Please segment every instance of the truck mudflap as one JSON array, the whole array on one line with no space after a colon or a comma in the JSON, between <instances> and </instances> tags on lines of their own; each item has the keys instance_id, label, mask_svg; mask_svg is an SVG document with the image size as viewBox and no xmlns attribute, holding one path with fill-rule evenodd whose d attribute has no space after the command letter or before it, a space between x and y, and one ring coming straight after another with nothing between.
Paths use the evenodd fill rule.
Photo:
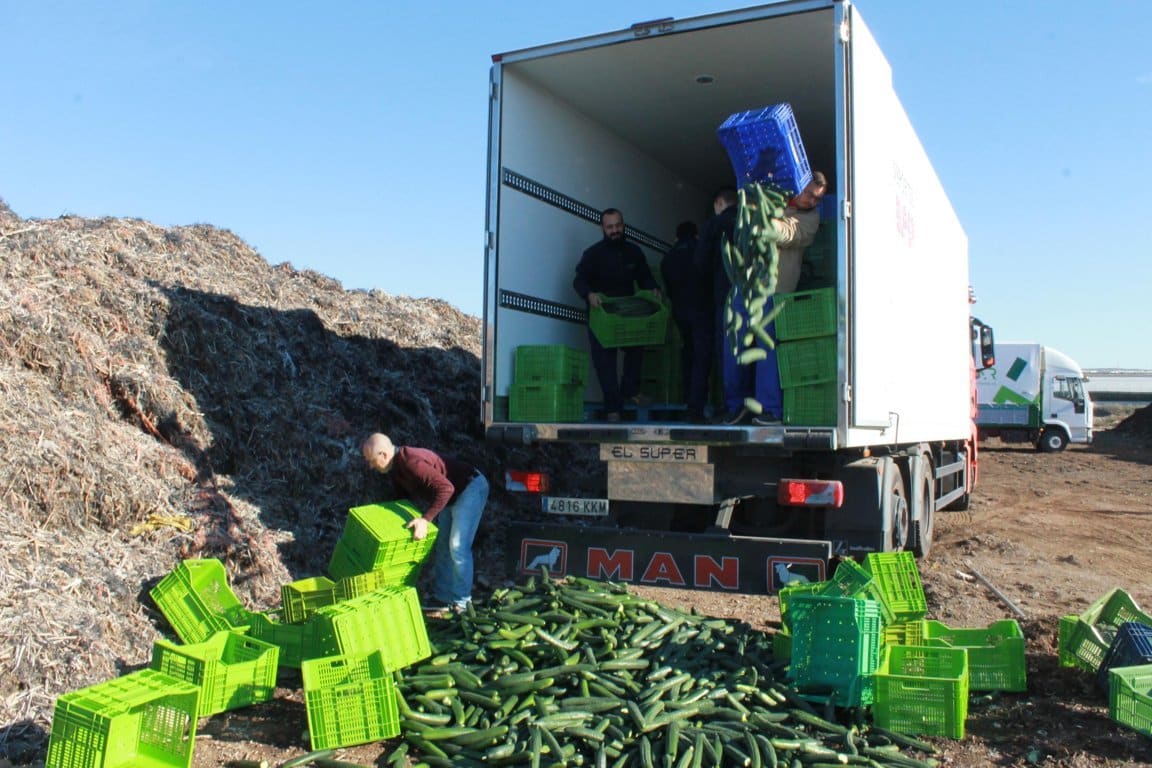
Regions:
<instances>
[{"instance_id":1,"label":"truck mudflap","mask_svg":"<svg viewBox=\"0 0 1152 768\"><path fill-rule=\"evenodd\" d=\"M826 578L833 548L829 541L779 539L731 535L726 532L684 533L548 522L511 521L507 530L507 559L511 573L518 579L542 573L545 568L552 577L575 576L652 586L688 588L751 594L774 594L786 584L822 581Z\"/></svg>"}]
</instances>

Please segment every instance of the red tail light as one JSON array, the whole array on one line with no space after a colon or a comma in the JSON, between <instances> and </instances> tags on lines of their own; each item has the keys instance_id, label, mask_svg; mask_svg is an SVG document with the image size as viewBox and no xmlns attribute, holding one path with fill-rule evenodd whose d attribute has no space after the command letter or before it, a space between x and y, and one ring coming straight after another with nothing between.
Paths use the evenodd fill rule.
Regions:
<instances>
[{"instance_id":1,"label":"red tail light","mask_svg":"<svg viewBox=\"0 0 1152 768\"><path fill-rule=\"evenodd\" d=\"M508 491L534 493L547 493L550 488L549 476L545 473L521 471L506 471L505 476L505 487Z\"/></svg>"},{"instance_id":2,"label":"red tail light","mask_svg":"<svg viewBox=\"0 0 1152 768\"><path fill-rule=\"evenodd\" d=\"M838 481L783 479L778 482L778 504L786 506L830 507L839 508L843 503L843 485Z\"/></svg>"}]
</instances>

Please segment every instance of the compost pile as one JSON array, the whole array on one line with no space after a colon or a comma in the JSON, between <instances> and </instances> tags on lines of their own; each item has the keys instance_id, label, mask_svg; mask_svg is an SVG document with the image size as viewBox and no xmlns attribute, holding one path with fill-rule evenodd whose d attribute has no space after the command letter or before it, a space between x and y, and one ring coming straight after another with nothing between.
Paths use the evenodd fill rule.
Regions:
<instances>
[{"instance_id":1,"label":"compost pile","mask_svg":"<svg viewBox=\"0 0 1152 768\"><path fill-rule=\"evenodd\" d=\"M1152 405L1148 405L1134 412L1118 424L1114 429L1119 433L1142 438L1152 438Z\"/></svg>"},{"instance_id":2,"label":"compost pile","mask_svg":"<svg viewBox=\"0 0 1152 768\"><path fill-rule=\"evenodd\" d=\"M276 606L283 583L323 573L350 507L393 497L387 478L367 472L359 453L360 440L374 430L387 431L395 441L441 449L490 470L520 461L555 470L588 461L587 475L600 471L586 452L512 452L484 443L478 417L480 322L442 301L391 296L383 291L348 291L328 277L282 264L273 266L231 232L205 225L164 228L133 218L23 220L0 200L0 568L0 723L0 753L18 762L43 753L55 698L63 693L117 676L147 663L153 642L165 626L145 594L184 557L215 557L225 563L238 596L253 610ZM502 521L518 503L494 484L476 556L482 582L502 573Z\"/></svg>"}]
</instances>

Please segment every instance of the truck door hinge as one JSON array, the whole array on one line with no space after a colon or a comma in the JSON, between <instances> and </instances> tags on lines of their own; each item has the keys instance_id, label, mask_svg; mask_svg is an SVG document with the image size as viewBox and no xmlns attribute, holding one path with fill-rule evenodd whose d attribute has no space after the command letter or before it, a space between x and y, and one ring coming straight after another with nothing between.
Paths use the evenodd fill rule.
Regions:
<instances>
[{"instance_id":1,"label":"truck door hinge","mask_svg":"<svg viewBox=\"0 0 1152 768\"><path fill-rule=\"evenodd\" d=\"M843 201L843 218L846 220L851 218L852 214L852 208L850 199Z\"/></svg>"},{"instance_id":2,"label":"truck door hinge","mask_svg":"<svg viewBox=\"0 0 1152 768\"><path fill-rule=\"evenodd\" d=\"M494 101L498 100L499 96L499 85L495 82L490 82L490 100Z\"/></svg>"},{"instance_id":3,"label":"truck door hinge","mask_svg":"<svg viewBox=\"0 0 1152 768\"><path fill-rule=\"evenodd\" d=\"M839 39L842 44L847 44L850 40L850 27L847 19L845 18L841 23L839 29Z\"/></svg>"},{"instance_id":4,"label":"truck door hinge","mask_svg":"<svg viewBox=\"0 0 1152 768\"><path fill-rule=\"evenodd\" d=\"M636 23L630 26L630 28L635 38L644 37L654 34L664 34L672 31L674 27L674 17L667 17L658 19Z\"/></svg>"}]
</instances>

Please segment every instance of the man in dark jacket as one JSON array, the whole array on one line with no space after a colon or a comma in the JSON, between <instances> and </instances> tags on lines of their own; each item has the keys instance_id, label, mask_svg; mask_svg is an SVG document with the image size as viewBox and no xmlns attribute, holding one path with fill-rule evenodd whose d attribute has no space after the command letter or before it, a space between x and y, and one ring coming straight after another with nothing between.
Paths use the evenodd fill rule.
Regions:
<instances>
[{"instance_id":1,"label":"man in dark jacket","mask_svg":"<svg viewBox=\"0 0 1152 768\"><path fill-rule=\"evenodd\" d=\"M665 256L661 264L661 271L671 308L672 315L680 335L681 349L682 383L687 410L687 421L698 422L704 420L704 410L708 394L708 380L715 345L712 277L710 272L698 268L695 256L698 242L696 225L689 220L677 225L677 241Z\"/></svg>"},{"instance_id":2,"label":"man in dark jacket","mask_svg":"<svg viewBox=\"0 0 1152 768\"><path fill-rule=\"evenodd\" d=\"M659 295L658 287L642 251L638 246L624 239L625 227L622 214L618 209L610 208L601 212L600 223L603 234L602 240L585 250L577 266L573 287L590 308L598 307L605 297L632 296L638 288L655 291ZM625 347L622 378L617 375L617 348L604 348L589 327L590 356L603 393L606 420L618 423L625 399L640 403L639 393L643 350L639 347Z\"/></svg>"}]
</instances>

